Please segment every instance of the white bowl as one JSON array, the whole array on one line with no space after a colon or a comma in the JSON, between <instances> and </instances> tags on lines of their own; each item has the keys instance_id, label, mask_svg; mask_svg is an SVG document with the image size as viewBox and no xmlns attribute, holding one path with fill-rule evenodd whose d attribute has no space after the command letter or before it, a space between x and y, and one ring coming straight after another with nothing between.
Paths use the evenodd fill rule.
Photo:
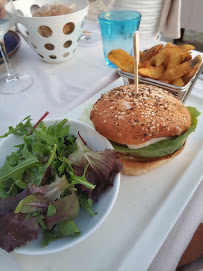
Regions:
<instances>
[{"instance_id":1,"label":"white bowl","mask_svg":"<svg viewBox=\"0 0 203 271\"><path fill-rule=\"evenodd\" d=\"M15 249L14 252L19 254L32 255L40 255L54 253L71 247L79 243L92 234L104 221L107 217L113 207L116 200L119 189L120 183L120 172L114 177L114 185L101 195L98 202L93 204L93 208L94 212L98 212L97 216L91 217L87 211L85 211L81 208L79 215L75 220L76 224L81 231L81 235L74 237L65 237L51 243L47 247L42 247L41 242L41 236L38 237L40 239L29 242L26 246ZM111 143L103 136L96 132L94 128L80 121L76 120L68 120L67 124L71 124L70 128L69 133L75 136L78 136L78 131L89 147L93 150L97 151L101 151L106 148L113 149ZM1 154L0 159L0 168L6 160L7 155L11 154L13 151L17 151L14 145L22 143L22 139L13 135L11 135L0 142L0 150ZM53 125L56 121L60 121L63 119L50 119L48 120L44 120L47 126Z\"/></svg>"},{"instance_id":2,"label":"white bowl","mask_svg":"<svg viewBox=\"0 0 203 271\"><path fill-rule=\"evenodd\" d=\"M88 11L89 4L87 0L52 0L54 1L46 0L16 0L14 3L16 9L17 17L16 26L21 35L24 39L29 45L45 62L52 63L59 63L64 62L70 59L73 55L78 46L79 41L83 31L84 25ZM69 6L74 3L77 7L76 11L72 13L64 15L44 17L32 17L32 15L36 10L38 8L50 3L60 3ZM42 27L45 27L46 33L48 30L48 35L43 35L41 32ZM67 26L69 26L69 31L63 29Z\"/></svg>"}]
</instances>

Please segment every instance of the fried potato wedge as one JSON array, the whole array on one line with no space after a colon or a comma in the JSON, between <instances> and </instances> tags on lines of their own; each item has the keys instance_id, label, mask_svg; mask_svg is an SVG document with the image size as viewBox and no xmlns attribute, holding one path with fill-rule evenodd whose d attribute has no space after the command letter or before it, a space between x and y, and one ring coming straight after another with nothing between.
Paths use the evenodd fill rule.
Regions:
<instances>
[{"instance_id":1,"label":"fried potato wedge","mask_svg":"<svg viewBox=\"0 0 203 271\"><path fill-rule=\"evenodd\" d=\"M133 56L132 56L125 51L121 49L116 49L111 51L110 51L107 56L109 60L113 63L119 68L123 71L126 72L134 74L134 60Z\"/></svg>"},{"instance_id":2,"label":"fried potato wedge","mask_svg":"<svg viewBox=\"0 0 203 271\"><path fill-rule=\"evenodd\" d=\"M168 48L168 56L167 69L170 69L182 63L181 60L181 54L179 48L177 51L177 47L172 47L174 48Z\"/></svg>"},{"instance_id":3,"label":"fried potato wedge","mask_svg":"<svg viewBox=\"0 0 203 271\"><path fill-rule=\"evenodd\" d=\"M157 67L151 66L144 68L142 68L138 69L138 74L144 77L147 77L152 79L156 79L160 78L160 76L164 73L165 69L163 65L161 65Z\"/></svg>"},{"instance_id":4,"label":"fried potato wedge","mask_svg":"<svg viewBox=\"0 0 203 271\"><path fill-rule=\"evenodd\" d=\"M179 44L181 45L177 45L177 46L181 51L182 52L191 51L189 50L193 50L196 48L192 45L188 44Z\"/></svg>"},{"instance_id":5,"label":"fried potato wedge","mask_svg":"<svg viewBox=\"0 0 203 271\"><path fill-rule=\"evenodd\" d=\"M173 68L169 69L166 70L160 77L161 80L172 82L176 80L177 78L181 77L186 74L191 72L195 70L193 69L197 69L198 66L201 65L202 59L200 55L197 55L194 59L187 61Z\"/></svg>"},{"instance_id":6,"label":"fried potato wedge","mask_svg":"<svg viewBox=\"0 0 203 271\"><path fill-rule=\"evenodd\" d=\"M144 54L144 52L143 51L139 51L139 54L140 60L141 58Z\"/></svg>"},{"instance_id":7,"label":"fried potato wedge","mask_svg":"<svg viewBox=\"0 0 203 271\"><path fill-rule=\"evenodd\" d=\"M184 82L180 76L179 78L175 79L175 80L172 84L175 86L181 87L184 86Z\"/></svg>"},{"instance_id":8,"label":"fried potato wedge","mask_svg":"<svg viewBox=\"0 0 203 271\"><path fill-rule=\"evenodd\" d=\"M180 49L178 47L168 43L165 47L161 49L157 55L155 56L154 60L155 66L158 66L164 63L164 60L165 62L167 58L168 59L170 54L176 54L176 55L181 53Z\"/></svg>"},{"instance_id":9,"label":"fried potato wedge","mask_svg":"<svg viewBox=\"0 0 203 271\"><path fill-rule=\"evenodd\" d=\"M149 61L145 61L145 62L141 64L141 62L139 68L149 68L153 65L150 65Z\"/></svg>"},{"instance_id":10,"label":"fried potato wedge","mask_svg":"<svg viewBox=\"0 0 203 271\"><path fill-rule=\"evenodd\" d=\"M152 47L145 52L144 51L140 58L140 63L142 63L149 60L155 55L156 55L163 46L163 44L158 44L160 45L156 45Z\"/></svg>"},{"instance_id":11,"label":"fried potato wedge","mask_svg":"<svg viewBox=\"0 0 203 271\"><path fill-rule=\"evenodd\" d=\"M202 62L202 58L199 54L198 56L198 59L199 61L192 71L188 73L183 76L182 75L182 79L184 83L184 85L188 83L192 78L200 67Z\"/></svg>"},{"instance_id":12,"label":"fried potato wedge","mask_svg":"<svg viewBox=\"0 0 203 271\"><path fill-rule=\"evenodd\" d=\"M186 61L193 59L192 58L191 52L187 52L189 51L182 53L181 54L181 61L182 63Z\"/></svg>"}]
</instances>

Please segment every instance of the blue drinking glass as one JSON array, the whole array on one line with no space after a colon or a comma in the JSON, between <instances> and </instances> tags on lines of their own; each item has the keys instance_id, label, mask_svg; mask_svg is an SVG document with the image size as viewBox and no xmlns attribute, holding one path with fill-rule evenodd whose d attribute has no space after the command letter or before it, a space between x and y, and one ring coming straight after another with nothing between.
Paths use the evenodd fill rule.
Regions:
<instances>
[{"instance_id":1,"label":"blue drinking glass","mask_svg":"<svg viewBox=\"0 0 203 271\"><path fill-rule=\"evenodd\" d=\"M103 48L106 64L110 66L116 68L114 64L108 60L107 56L110 51L114 49L122 49L132 55L133 53L133 33L138 30L139 30L139 26L141 18L141 14L135 11L123 10L112 10L114 11L109 11L102 13L98 15L98 19L100 27L103 45Z\"/></svg>"}]
</instances>

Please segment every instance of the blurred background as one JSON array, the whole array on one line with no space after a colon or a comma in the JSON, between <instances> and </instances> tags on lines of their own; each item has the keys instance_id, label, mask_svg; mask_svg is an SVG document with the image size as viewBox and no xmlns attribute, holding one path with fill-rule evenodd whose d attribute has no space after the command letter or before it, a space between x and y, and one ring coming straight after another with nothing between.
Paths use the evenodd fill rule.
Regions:
<instances>
[{"instance_id":1,"label":"blurred background","mask_svg":"<svg viewBox=\"0 0 203 271\"><path fill-rule=\"evenodd\" d=\"M152 0L154 1L146 0L89 0L90 5L89 10L88 19L96 21L99 13L109 10L128 9L137 11L141 13L142 17L139 30L140 34L144 36L178 44L183 43L189 43L195 46L196 50L203 52L203 19L202 21L203 1L201 0Z\"/></svg>"}]
</instances>

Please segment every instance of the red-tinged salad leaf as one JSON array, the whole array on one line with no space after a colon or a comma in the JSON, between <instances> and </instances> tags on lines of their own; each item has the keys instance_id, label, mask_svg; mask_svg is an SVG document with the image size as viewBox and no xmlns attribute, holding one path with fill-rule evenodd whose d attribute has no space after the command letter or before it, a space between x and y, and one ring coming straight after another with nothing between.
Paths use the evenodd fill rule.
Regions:
<instances>
[{"instance_id":1,"label":"red-tinged salad leaf","mask_svg":"<svg viewBox=\"0 0 203 271\"><path fill-rule=\"evenodd\" d=\"M59 199L63 191L65 190L68 183L64 175L62 178L56 178L58 179L54 182L48 185L36 187L35 185L31 186L29 186L29 191L30 195L22 199L18 204L15 210L15 213L19 213L19 212L23 213L27 213L43 212L41 213L47 212L49 205L49 203L56 200L57 199Z\"/></svg>"},{"instance_id":2,"label":"red-tinged salad leaf","mask_svg":"<svg viewBox=\"0 0 203 271\"><path fill-rule=\"evenodd\" d=\"M14 249L26 244L29 241L37 239L38 237L39 226L37 222L37 217L33 217L31 216L27 218L25 214L20 213L16 214L14 213L8 213L10 214L0 215L0 222L1 220L0 227L0 247L7 251L8 252L15 250Z\"/></svg>"},{"instance_id":3,"label":"red-tinged salad leaf","mask_svg":"<svg viewBox=\"0 0 203 271\"><path fill-rule=\"evenodd\" d=\"M27 188L20 193L14 196L4 199L0 199L0 215L1 215L14 212L19 202L23 199L28 196L30 192L29 193L29 188Z\"/></svg>"},{"instance_id":4,"label":"red-tinged salad leaf","mask_svg":"<svg viewBox=\"0 0 203 271\"><path fill-rule=\"evenodd\" d=\"M64 190L65 190L68 183L67 179L66 179L65 175L60 178L57 176L56 175L56 180L48 185L40 186L30 186L30 193L33 194L39 194L44 195L45 198L50 202L60 198L61 195Z\"/></svg>"},{"instance_id":5,"label":"red-tinged salad leaf","mask_svg":"<svg viewBox=\"0 0 203 271\"><path fill-rule=\"evenodd\" d=\"M26 214L38 212L46 212L48 208L48 204L49 204L46 198L41 195L30 195L20 201L15 210L15 213L24 213Z\"/></svg>"},{"instance_id":6,"label":"red-tinged salad leaf","mask_svg":"<svg viewBox=\"0 0 203 271\"><path fill-rule=\"evenodd\" d=\"M86 187L82 186L82 191L87 191L89 196L93 201L97 201L101 193L106 191L109 186L113 186L113 180L116 174L122 170L122 164L118 161L116 153L114 150L106 149L103 151L92 151L84 142L79 136L76 141L78 149L70 155L69 155L68 159L72 165L73 168L76 175L81 176L83 173L85 168L87 167L85 176L86 180L95 185L94 190L90 190Z\"/></svg>"},{"instance_id":7,"label":"red-tinged salad leaf","mask_svg":"<svg viewBox=\"0 0 203 271\"><path fill-rule=\"evenodd\" d=\"M56 200L50 204L56 208L56 212L53 215L45 216L45 223L46 227L48 230L52 229L54 225L58 224L59 222L71 220L75 219L78 216L80 208L79 201L77 196L75 192L72 190L70 195L68 195L63 198Z\"/></svg>"}]
</instances>

